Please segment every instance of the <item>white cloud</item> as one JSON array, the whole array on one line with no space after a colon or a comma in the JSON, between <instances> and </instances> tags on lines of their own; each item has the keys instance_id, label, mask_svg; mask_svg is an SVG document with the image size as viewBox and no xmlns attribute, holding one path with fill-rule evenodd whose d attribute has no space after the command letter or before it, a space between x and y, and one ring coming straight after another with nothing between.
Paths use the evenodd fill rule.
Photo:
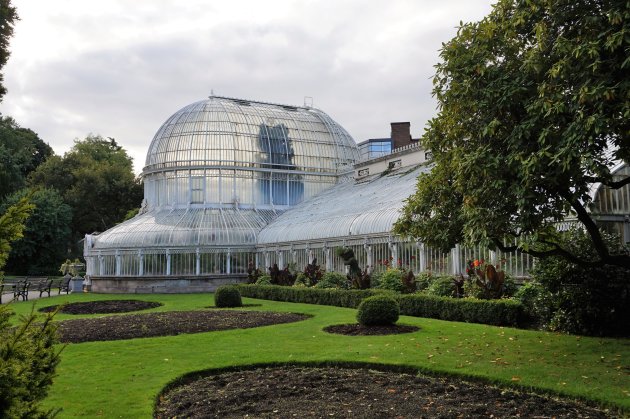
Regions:
<instances>
[{"instance_id":1,"label":"white cloud","mask_svg":"<svg viewBox=\"0 0 630 419\"><path fill-rule=\"evenodd\" d=\"M23 126L33 129L59 153L67 151L76 139L92 133L113 137L134 157L136 172L141 170L147 148L154 134L165 119L183 106L207 96L213 88L216 94L250 99L301 105L305 96L314 97L314 104L344 126L357 141L389 135L389 123L393 121L412 121L413 136L420 136L426 122L435 112L435 103L431 96L431 77L441 43L453 37L459 21L477 21L490 11L490 0L448 0L441 2L420 2L411 0L369 1L348 0L326 1L201 1L149 0L93 2L81 0L13 0L20 16L11 45L12 56L4 70L5 84L9 90L0 107L1 113L13 116Z\"/></svg>"}]
</instances>

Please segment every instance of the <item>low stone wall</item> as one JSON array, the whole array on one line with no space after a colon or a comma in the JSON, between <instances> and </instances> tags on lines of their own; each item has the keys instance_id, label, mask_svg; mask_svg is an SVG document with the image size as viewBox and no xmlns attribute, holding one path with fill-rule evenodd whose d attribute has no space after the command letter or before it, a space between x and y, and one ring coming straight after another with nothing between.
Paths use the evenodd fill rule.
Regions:
<instances>
[{"instance_id":1,"label":"low stone wall","mask_svg":"<svg viewBox=\"0 0 630 419\"><path fill-rule=\"evenodd\" d=\"M246 282L246 275L232 275L228 276L220 275L215 276L169 277L104 277L92 276L91 281L91 292L98 293L123 293L127 294L134 293L191 293L214 292L218 287L222 285L242 283Z\"/></svg>"}]
</instances>

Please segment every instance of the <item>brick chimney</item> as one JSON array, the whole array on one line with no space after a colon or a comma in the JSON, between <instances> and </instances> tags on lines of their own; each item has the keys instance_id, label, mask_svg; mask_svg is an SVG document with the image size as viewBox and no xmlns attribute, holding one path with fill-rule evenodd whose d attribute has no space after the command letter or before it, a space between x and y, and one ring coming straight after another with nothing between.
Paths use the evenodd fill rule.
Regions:
<instances>
[{"instance_id":1,"label":"brick chimney","mask_svg":"<svg viewBox=\"0 0 630 419\"><path fill-rule=\"evenodd\" d=\"M408 145L412 143L412 140L410 132L410 122L391 122L391 138L393 143L392 148L394 149Z\"/></svg>"}]
</instances>

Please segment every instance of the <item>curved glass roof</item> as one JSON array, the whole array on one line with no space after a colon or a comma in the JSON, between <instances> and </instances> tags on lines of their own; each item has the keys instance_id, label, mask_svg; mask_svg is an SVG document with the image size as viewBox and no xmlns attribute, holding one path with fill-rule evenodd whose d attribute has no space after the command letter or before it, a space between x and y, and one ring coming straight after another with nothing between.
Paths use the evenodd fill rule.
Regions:
<instances>
[{"instance_id":1,"label":"curved glass roof","mask_svg":"<svg viewBox=\"0 0 630 419\"><path fill-rule=\"evenodd\" d=\"M255 211L249 210L241 211L237 209L203 208L189 208L158 211L149 212L135 217L94 237L94 250L116 249L125 250L136 248L140 249L161 248L175 249L185 247L206 247L255 246L260 229L277 215L272 211L262 210Z\"/></svg>"},{"instance_id":2,"label":"curved glass roof","mask_svg":"<svg viewBox=\"0 0 630 419\"><path fill-rule=\"evenodd\" d=\"M405 200L414 192L418 175L431 169L424 165L413 168L403 168L385 175L374 175L357 183L353 181L341 183L300 205L285 212L261 231L258 240L258 245L363 237L390 232L399 216Z\"/></svg>"},{"instance_id":3,"label":"curved glass roof","mask_svg":"<svg viewBox=\"0 0 630 419\"><path fill-rule=\"evenodd\" d=\"M154 136L148 151L143 172L145 176L151 173L176 168L225 167L286 170L294 172L308 172L337 174L344 167L351 170L348 166L359 160L359 154L355 141L343 128L323 112L316 109L215 96L211 96L207 99L193 103L181 109L167 119Z\"/></svg>"}]
</instances>

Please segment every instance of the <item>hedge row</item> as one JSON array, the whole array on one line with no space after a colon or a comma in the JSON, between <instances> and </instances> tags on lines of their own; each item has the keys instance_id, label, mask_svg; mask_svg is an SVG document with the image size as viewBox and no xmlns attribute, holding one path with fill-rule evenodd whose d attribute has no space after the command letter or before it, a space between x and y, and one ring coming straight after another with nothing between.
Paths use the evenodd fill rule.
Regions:
<instances>
[{"instance_id":1,"label":"hedge row","mask_svg":"<svg viewBox=\"0 0 630 419\"><path fill-rule=\"evenodd\" d=\"M317 288L295 287L272 285L239 284L238 286L242 296L245 297L270 300L323 305L328 305L340 307L357 308L361 301L368 297L382 294L387 291L379 290L344 290L329 288Z\"/></svg>"},{"instance_id":2,"label":"hedge row","mask_svg":"<svg viewBox=\"0 0 630 419\"><path fill-rule=\"evenodd\" d=\"M262 285L240 284L239 288L242 296L252 298L300 303L336 306L340 307L357 308L360 302L368 297L385 293L392 296L400 303L400 315L440 319L445 320L505 326L518 326L522 321L522 303L511 300L480 300L430 296L421 294L408 294L400 295L381 290L348 290L305 288L270 285Z\"/></svg>"}]
</instances>

